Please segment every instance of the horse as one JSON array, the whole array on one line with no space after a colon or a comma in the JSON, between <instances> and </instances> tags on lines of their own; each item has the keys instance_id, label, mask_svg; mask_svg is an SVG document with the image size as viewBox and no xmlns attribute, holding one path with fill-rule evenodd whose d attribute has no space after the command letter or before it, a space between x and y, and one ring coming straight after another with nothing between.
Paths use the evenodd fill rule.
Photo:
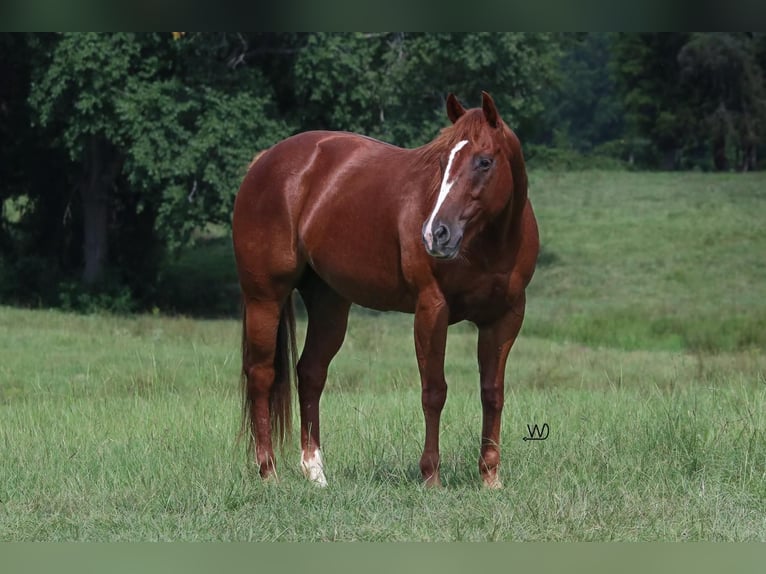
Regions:
<instances>
[{"instance_id":1,"label":"horse","mask_svg":"<svg viewBox=\"0 0 766 574\"><path fill-rule=\"evenodd\" d=\"M482 419L479 472L485 487L501 488L498 472L501 417L504 400L504 376L507 357L523 323L526 299L525 292L534 272L539 248L538 226L527 192L527 176L520 140L502 119L491 96L483 91L481 108L465 109L453 93L446 98L446 111L451 124L421 148L404 149L359 134L331 131L308 131L286 138L260 154L251 164L238 191L233 209L232 238L242 297L242 380L243 430L248 436L248 450L263 478L277 478L272 434L282 443L291 430L291 378L297 381L300 417L301 467L306 478L320 486L327 485L321 448L319 406L330 363L344 342L351 303L374 309L414 314L414 344L420 378L426 437L419 467L426 486L440 486L439 424L447 393L444 364L448 325L467 319L476 325ZM307 323L304 346L297 362L293 300L297 289L306 307Z\"/></svg>"}]
</instances>

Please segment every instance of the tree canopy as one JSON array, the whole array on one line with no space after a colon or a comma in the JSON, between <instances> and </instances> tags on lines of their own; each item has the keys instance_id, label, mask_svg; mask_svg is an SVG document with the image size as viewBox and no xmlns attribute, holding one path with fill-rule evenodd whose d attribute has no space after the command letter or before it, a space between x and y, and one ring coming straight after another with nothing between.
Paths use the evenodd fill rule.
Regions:
<instances>
[{"instance_id":1,"label":"tree canopy","mask_svg":"<svg viewBox=\"0 0 766 574\"><path fill-rule=\"evenodd\" d=\"M0 221L0 299L56 305L64 285L123 292L138 305L150 304L157 281L160 260L209 224L228 225L233 200L246 167L257 152L298 131L324 129L357 131L401 146L416 146L432 139L447 122L443 102L452 91L468 106L477 105L481 89L492 93L504 117L531 149L557 148L581 156L580 165L601 154L645 169L758 169L766 122L766 41L761 33L690 34L388 33L69 33L65 34L0 34L0 200L4 209Z\"/></svg>"}]
</instances>

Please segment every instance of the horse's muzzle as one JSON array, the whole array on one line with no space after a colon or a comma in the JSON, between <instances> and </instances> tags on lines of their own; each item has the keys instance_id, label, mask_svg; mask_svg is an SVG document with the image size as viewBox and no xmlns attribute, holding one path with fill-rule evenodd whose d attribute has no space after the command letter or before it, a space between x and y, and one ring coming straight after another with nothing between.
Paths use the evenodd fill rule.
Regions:
<instances>
[{"instance_id":1,"label":"horse's muzzle","mask_svg":"<svg viewBox=\"0 0 766 574\"><path fill-rule=\"evenodd\" d=\"M459 252L460 246L462 242L463 234L462 228L453 228L441 221L434 221L430 229L426 229L427 223L423 225L422 234L422 240L427 252L433 257L439 259L454 259Z\"/></svg>"}]
</instances>

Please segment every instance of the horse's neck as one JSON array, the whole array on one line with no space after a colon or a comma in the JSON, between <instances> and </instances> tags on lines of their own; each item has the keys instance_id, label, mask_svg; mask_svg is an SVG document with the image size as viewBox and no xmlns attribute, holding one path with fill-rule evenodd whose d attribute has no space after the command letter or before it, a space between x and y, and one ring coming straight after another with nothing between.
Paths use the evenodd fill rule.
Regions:
<instances>
[{"instance_id":1,"label":"horse's neck","mask_svg":"<svg viewBox=\"0 0 766 574\"><path fill-rule=\"evenodd\" d=\"M423 146L407 151L412 162L411 170L402 170L402 173L416 174L415 177L421 178L418 187L426 192L422 194L421 210L425 214L432 209L440 190L443 174L443 167L440 162L440 153L433 141ZM412 175L408 175L408 181L412 184Z\"/></svg>"},{"instance_id":2,"label":"horse's neck","mask_svg":"<svg viewBox=\"0 0 766 574\"><path fill-rule=\"evenodd\" d=\"M504 212L499 219L502 226L501 234L505 241L509 242L513 245L518 239L521 230L523 213L527 203L528 189L528 182L523 154L520 144L514 134L512 149L514 154L511 160L511 168L514 185L513 195L511 200L506 207Z\"/></svg>"},{"instance_id":3,"label":"horse's neck","mask_svg":"<svg viewBox=\"0 0 766 574\"><path fill-rule=\"evenodd\" d=\"M483 229L480 235L484 250L488 257L496 258L497 260L514 259L520 246L523 213L527 200L526 185L524 182L514 193L513 197L498 216Z\"/></svg>"}]
</instances>

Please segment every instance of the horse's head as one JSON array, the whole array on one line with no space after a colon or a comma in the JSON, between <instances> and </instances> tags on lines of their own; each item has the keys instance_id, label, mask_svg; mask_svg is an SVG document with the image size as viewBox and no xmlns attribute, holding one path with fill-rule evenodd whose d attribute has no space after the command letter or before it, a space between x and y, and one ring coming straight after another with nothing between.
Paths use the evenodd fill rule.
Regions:
<instances>
[{"instance_id":1,"label":"horse's head","mask_svg":"<svg viewBox=\"0 0 766 574\"><path fill-rule=\"evenodd\" d=\"M452 93L447 97L447 114L454 125L445 132L443 140L446 144L442 152L442 175L439 190L422 228L422 240L429 254L439 259L452 259L458 255L461 245L506 210L513 199L515 185L526 191L526 178L518 140L501 118L491 97L484 91L481 109L465 110ZM514 181L516 177L525 181Z\"/></svg>"}]
</instances>

